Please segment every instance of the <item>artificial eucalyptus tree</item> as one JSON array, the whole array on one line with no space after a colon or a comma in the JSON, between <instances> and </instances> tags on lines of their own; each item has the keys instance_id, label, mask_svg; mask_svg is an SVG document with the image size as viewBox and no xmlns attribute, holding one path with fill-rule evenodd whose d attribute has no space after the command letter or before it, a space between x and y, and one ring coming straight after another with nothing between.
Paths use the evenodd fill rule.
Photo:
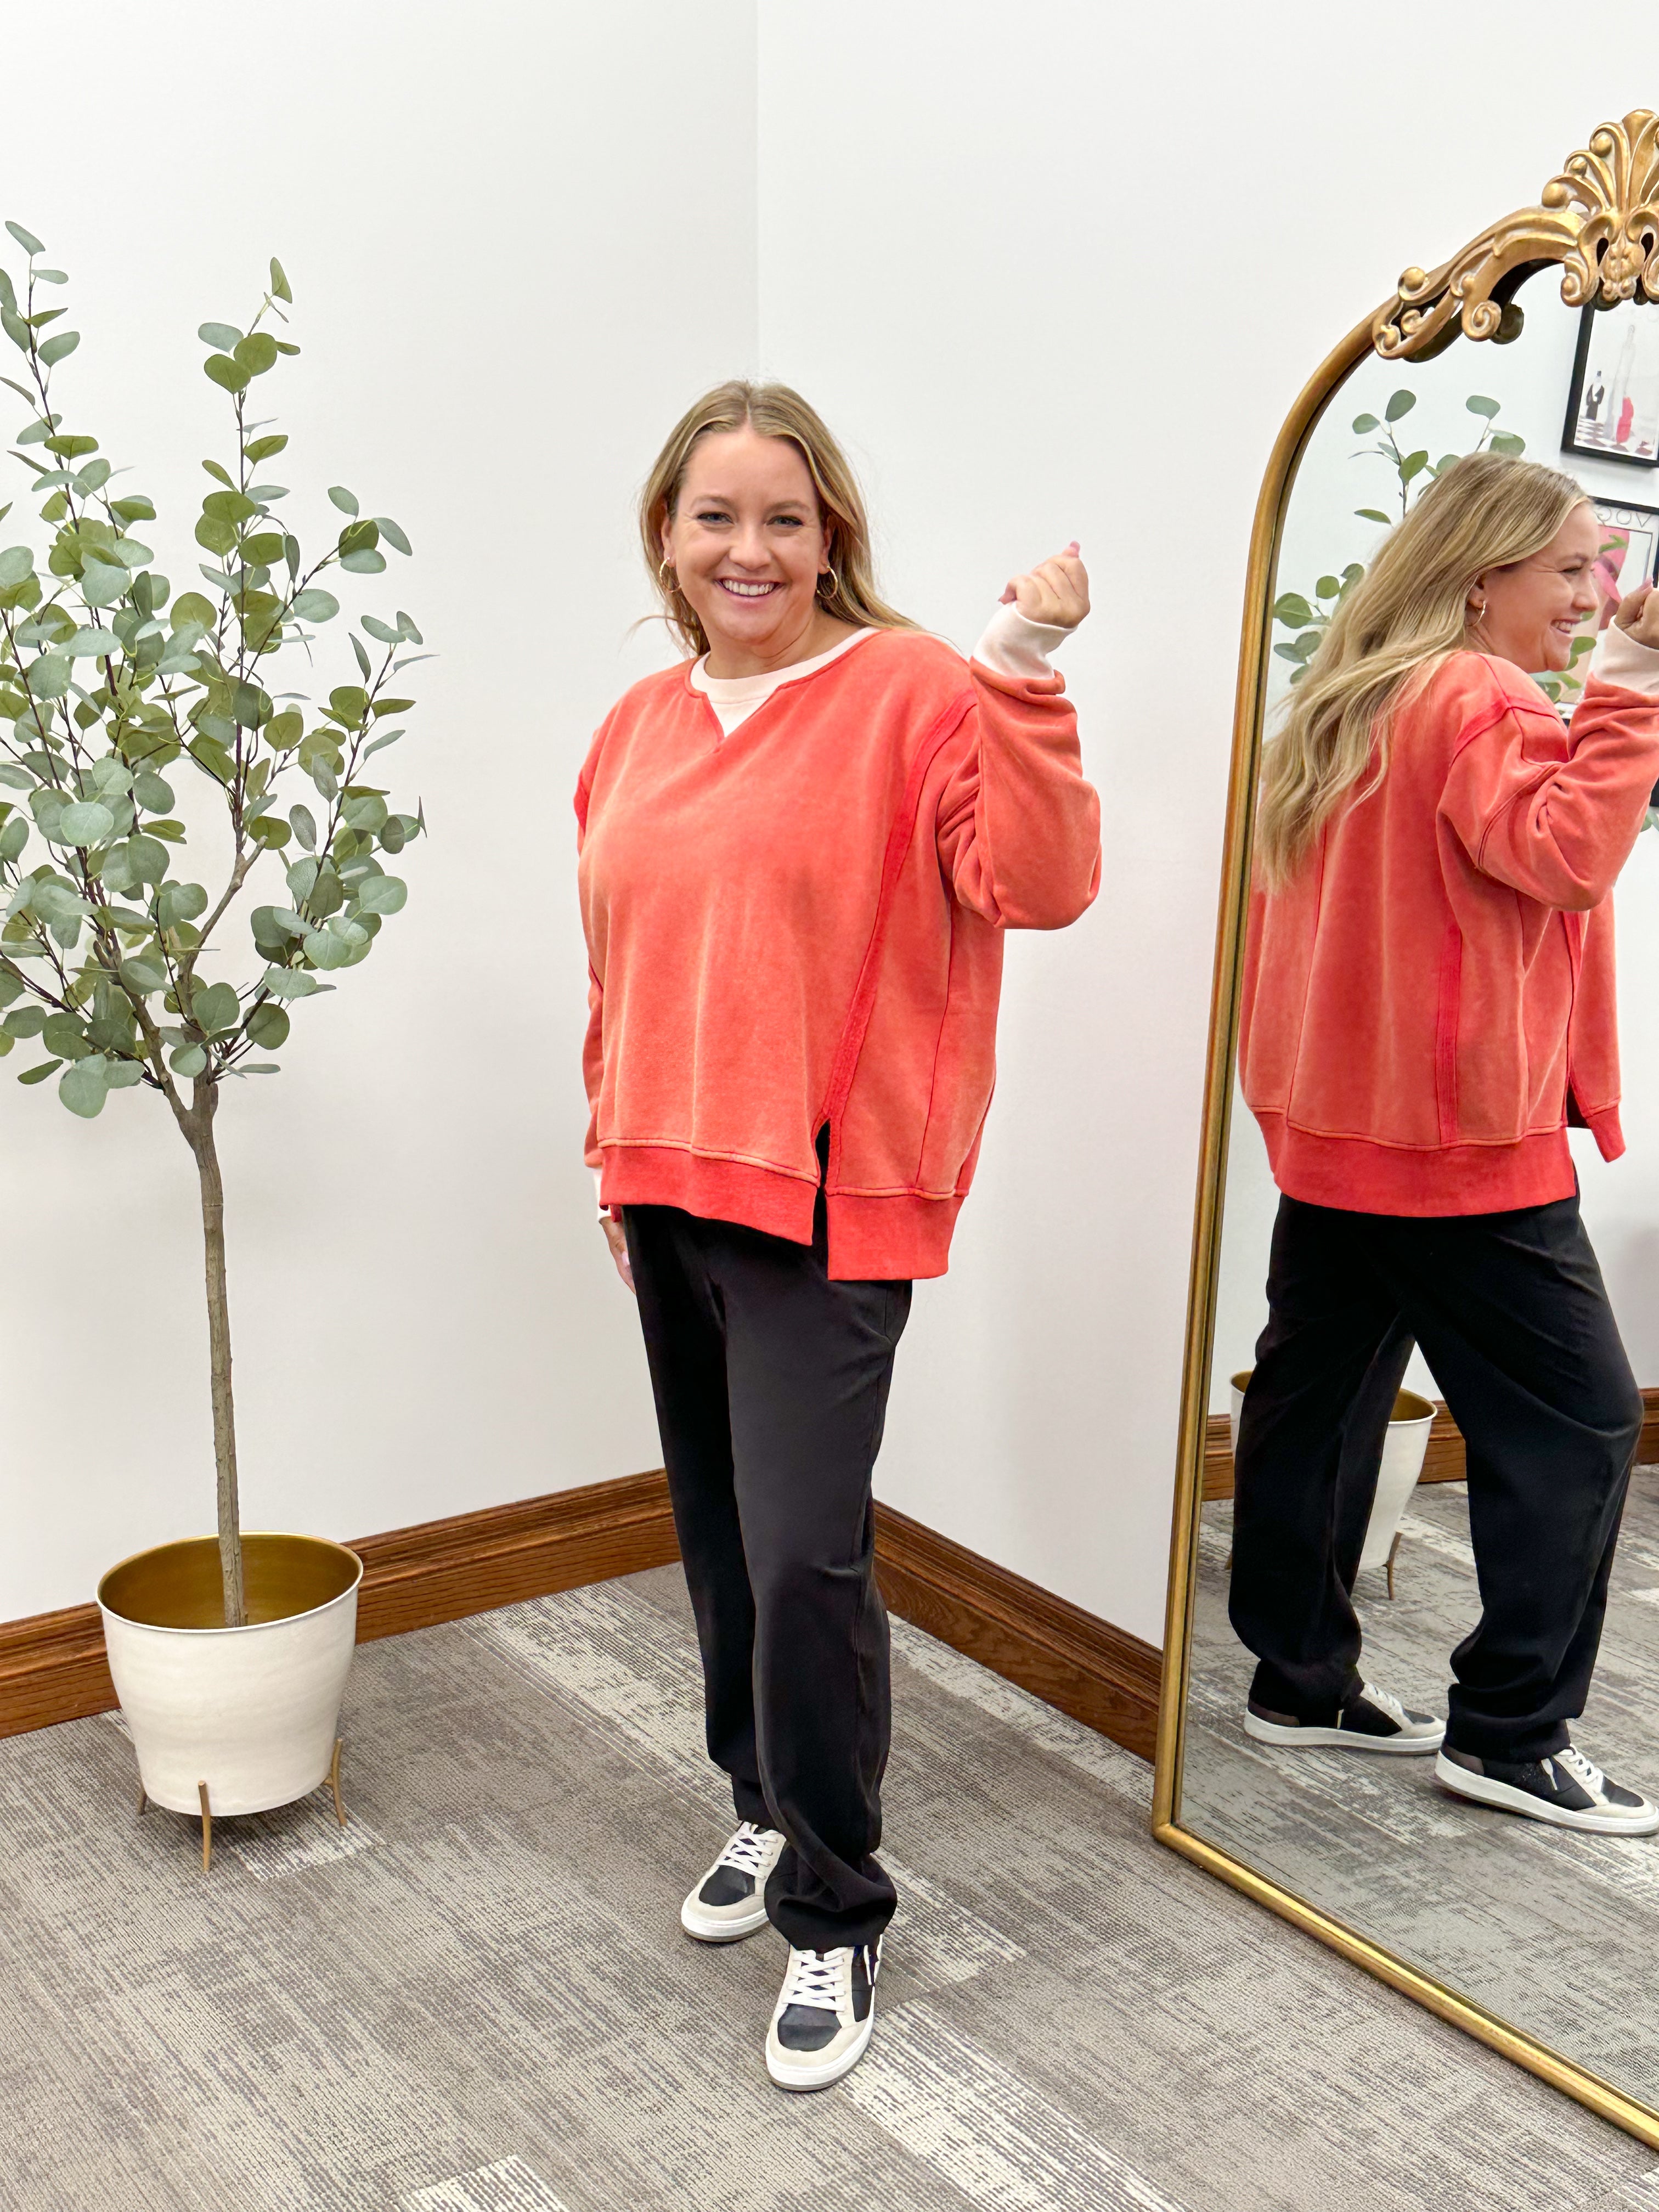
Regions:
<instances>
[{"instance_id":1,"label":"artificial eucalyptus tree","mask_svg":"<svg viewBox=\"0 0 1659 2212\"><path fill-rule=\"evenodd\" d=\"M410 617L362 616L346 679L318 698L318 630L340 611L325 574L377 574L410 544L389 517L363 517L351 492L329 489L345 526L314 561L277 514L287 489L264 478L289 440L251 416L262 379L297 347L275 331L293 295L279 263L248 331L204 323L205 374L228 400L234 441L202 465L210 481L194 530L204 588L174 592L141 536L157 518L149 497L119 487L95 437L66 425L53 382L80 340L52 300L64 272L40 265L40 241L11 222L5 228L28 258L21 283L0 265L0 325L18 350L22 380L3 380L30 410L14 456L33 473L44 543L0 550L0 1055L27 1040L46 1053L17 1079L56 1086L70 1112L93 1119L115 1091L149 1089L165 1101L197 1164L204 1239L219 1534L227 1626L245 1621L221 1175L214 1121L227 1080L276 1073L294 1007L368 955L384 921L404 906L405 884L382 865L425 828L368 779L369 757L394 744L410 698L391 696L422 638ZM285 872L284 902L259 904L233 930L230 912L264 855ZM175 799L180 777L216 823ZM217 857L191 869L191 837ZM307 798L278 810L302 778Z\"/></svg>"}]
</instances>

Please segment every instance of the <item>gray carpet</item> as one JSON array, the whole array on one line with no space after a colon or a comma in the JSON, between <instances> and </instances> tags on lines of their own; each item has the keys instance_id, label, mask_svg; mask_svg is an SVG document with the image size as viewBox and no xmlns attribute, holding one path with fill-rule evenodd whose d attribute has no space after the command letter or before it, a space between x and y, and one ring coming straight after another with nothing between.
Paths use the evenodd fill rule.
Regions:
<instances>
[{"instance_id":1,"label":"gray carpet","mask_svg":"<svg viewBox=\"0 0 1659 2212\"><path fill-rule=\"evenodd\" d=\"M1249 1741L1240 1725L1253 1662L1233 1636L1224 1614L1231 1505L1205 1508L1182 1823L1644 2101L1659 2107L1659 1838L1583 1838L1460 1802L1436 1788L1431 1759L1374 1761L1344 1753L1279 1753ZM1363 1576L1356 1592L1369 1674L1414 1707L1444 1714L1449 1654L1479 1617L1464 1485L1420 1486L1405 1519L1393 1602L1381 1572ZM1638 1468L1632 1478L1597 1674L1576 1741L1619 1780L1659 1797L1659 1468Z\"/></svg>"},{"instance_id":2,"label":"gray carpet","mask_svg":"<svg viewBox=\"0 0 1659 2212\"><path fill-rule=\"evenodd\" d=\"M319 1799L253 1821L221 1823L215 1873L202 1880L194 1823L134 1808L131 1749L115 1722L93 1719L0 1743L0 2205L8 2212L1455 2212L1659 2210L1654 2157L1152 1843L1146 1767L908 1627L896 1624L898 1734L887 1790L890 1856L902 1891L871 2056L846 2083L816 2098L785 2099L766 2081L760 2048L784 1958L775 1936L710 1951L679 1936L677 1905L726 1832L723 1796L702 1758L688 1608L672 1569L364 1648L349 1694L346 1832Z\"/></svg>"}]
</instances>

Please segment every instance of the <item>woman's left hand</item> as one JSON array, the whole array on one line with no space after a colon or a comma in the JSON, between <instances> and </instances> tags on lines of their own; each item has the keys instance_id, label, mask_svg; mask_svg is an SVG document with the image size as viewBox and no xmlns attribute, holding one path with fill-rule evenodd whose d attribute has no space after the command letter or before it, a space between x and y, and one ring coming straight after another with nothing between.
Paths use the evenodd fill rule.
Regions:
<instances>
[{"instance_id":1,"label":"woman's left hand","mask_svg":"<svg viewBox=\"0 0 1659 2212\"><path fill-rule=\"evenodd\" d=\"M1017 604L1019 612L1035 623L1068 630L1075 628L1089 612L1088 580L1076 540L1063 552L1039 564L1034 570L1012 579L1001 596L1002 604Z\"/></svg>"}]
</instances>

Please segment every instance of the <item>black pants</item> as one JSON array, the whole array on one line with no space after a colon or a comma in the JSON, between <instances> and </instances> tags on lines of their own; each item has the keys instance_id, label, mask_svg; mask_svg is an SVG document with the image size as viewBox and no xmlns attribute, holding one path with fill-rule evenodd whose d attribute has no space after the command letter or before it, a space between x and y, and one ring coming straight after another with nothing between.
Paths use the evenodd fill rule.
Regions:
<instances>
[{"instance_id":1,"label":"black pants","mask_svg":"<svg viewBox=\"0 0 1659 2212\"><path fill-rule=\"evenodd\" d=\"M780 1829L787 1839L765 1899L771 1921L795 1947L822 1949L874 1941L892 1915L896 1892L873 1854L880 1840L880 1785L891 1736L888 1620L875 1579L872 1473L880 1443L895 1348L910 1310L910 1283L828 1279L822 1196L811 1247L665 1207L628 1207L625 1224L677 1528L702 1654L708 1753L731 1778L738 1818Z\"/></svg>"},{"instance_id":2,"label":"black pants","mask_svg":"<svg viewBox=\"0 0 1659 2212\"><path fill-rule=\"evenodd\" d=\"M1466 1441L1470 1524L1482 1614L1453 1656L1447 1742L1475 1755L1520 1760L1546 1756L1568 1741L1567 1723L1583 1711L1595 1662L1625 1493L1643 1410L1575 1197L1538 1207L1490 1215L1411 1218L1346 1212L1285 1199L1280 1200L1267 1285L1270 1313L1239 1425L1231 1619L1258 1662L1251 1697L1260 1706L1307 1720L1328 1720L1358 1686L1359 1627L1348 1596L1353 1570L1339 1553L1339 1526L1355 1561L1369 1507L1344 1496L1343 1465L1375 1464L1393 1391L1388 1364L1407 1338L1419 1341ZM1355 1407L1369 1377L1368 1406Z\"/></svg>"}]
</instances>

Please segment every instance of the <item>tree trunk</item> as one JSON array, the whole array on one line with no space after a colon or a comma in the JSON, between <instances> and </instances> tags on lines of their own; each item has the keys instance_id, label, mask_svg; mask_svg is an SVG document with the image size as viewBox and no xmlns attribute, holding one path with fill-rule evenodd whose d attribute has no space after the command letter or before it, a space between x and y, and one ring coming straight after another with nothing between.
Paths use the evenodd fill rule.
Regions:
<instances>
[{"instance_id":1,"label":"tree trunk","mask_svg":"<svg viewBox=\"0 0 1659 2212\"><path fill-rule=\"evenodd\" d=\"M227 1627L242 1626L246 1622L232 1379L232 1362L224 1243L222 1184L213 1133L213 1120L218 1100L217 1085L197 1081L185 1131L198 1166L203 1215L216 1485L218 1534L223 1585L224 1624Z\"/></svg>"}]
</instances>

